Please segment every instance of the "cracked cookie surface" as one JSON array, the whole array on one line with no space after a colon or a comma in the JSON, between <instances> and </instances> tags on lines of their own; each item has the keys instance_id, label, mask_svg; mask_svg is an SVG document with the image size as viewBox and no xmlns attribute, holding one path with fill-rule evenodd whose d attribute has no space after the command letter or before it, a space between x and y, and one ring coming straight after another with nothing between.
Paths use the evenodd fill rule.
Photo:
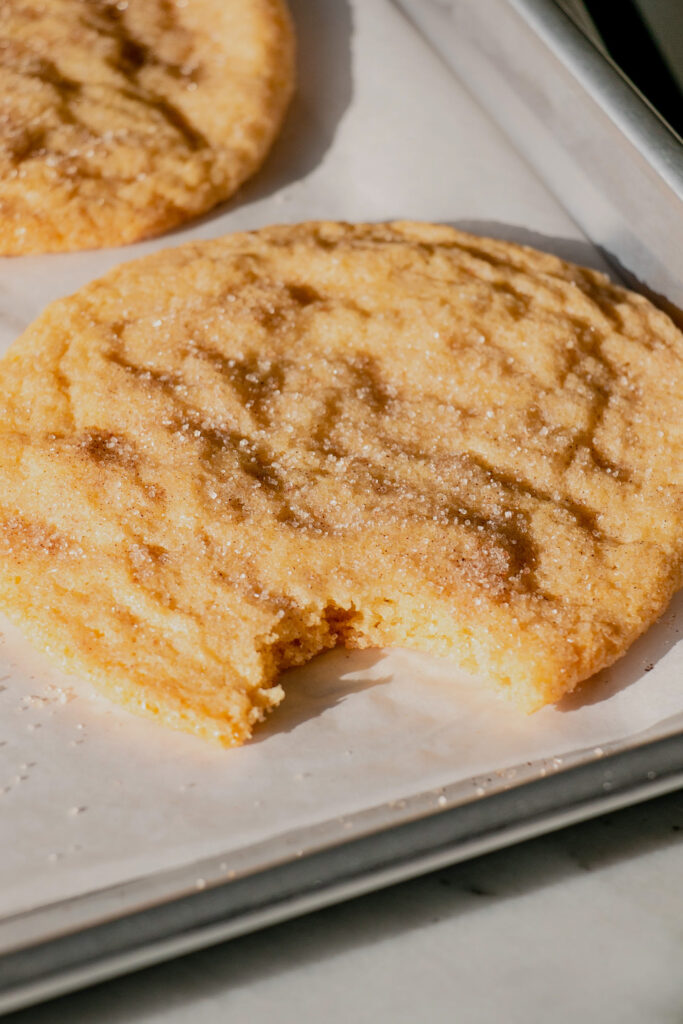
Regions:
<instances>
[{"instance_id":1,"label":"cracked cookie surface","mask_svg":"<svg viewBox=\"0 0 683 1024\"><path fill-rule=\"evenodd\" d=\"M280 125L293 87L293 32L283 0L6 0L0 6L0 253L13 254L94 248L129 243L164 231L202 213L229 197L262 161Z\"/></svg>"},{"instance_id":2,"label":"cracked cookie surface","mask_svg":"<svg viewBox=\"0 0 683 1024\"><path fill-rule=\"evenodd\" d=\"M498 684L529 710L559 699L580 681L611 662L658 616L680 583L683 560L683 337L664 313L596 273L514 244L477 238L440 226L405 222L371 225L320 223L275 227L167 250L128 264L47 308L0 362L0 603L50 652L129 706L227 744L240 743L283 695L278 673L332 646L402 645L448 657Z\"/></svg>"}]
</instances>

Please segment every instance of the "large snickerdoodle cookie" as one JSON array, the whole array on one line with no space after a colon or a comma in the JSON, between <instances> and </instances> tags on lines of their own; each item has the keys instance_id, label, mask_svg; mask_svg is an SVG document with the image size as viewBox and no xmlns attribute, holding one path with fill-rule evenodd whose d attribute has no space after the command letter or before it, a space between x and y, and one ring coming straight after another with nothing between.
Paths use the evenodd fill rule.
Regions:
<instances>
[{"instance_id":1,"label":"large snickerdoodle cookie","mask_svg":"<svg viewBox=\"0 0 683 1024\"><path fill-rule=\"evenodd\" d=\"M125 704L157 715L169 724L238 744L283 696L278 674L332 645L403 645L449 657L495 682L529 710L554 701L616 657L658 616L680 584L683 561L683 337L663 312L597 273L517 245L482 239L439 226L406 222L374 225L318 223L276 227L168 250L125 265L47 309L0 362L0 602L44 647Z\"/></svg>"}]
</instances>

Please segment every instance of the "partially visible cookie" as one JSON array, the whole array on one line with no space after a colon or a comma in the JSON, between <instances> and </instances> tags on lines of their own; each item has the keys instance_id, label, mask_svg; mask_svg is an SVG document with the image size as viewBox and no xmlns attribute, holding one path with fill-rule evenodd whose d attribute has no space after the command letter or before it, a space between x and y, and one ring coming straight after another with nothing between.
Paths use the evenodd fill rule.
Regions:
<instances>
[{"instance_id":1,"label":"partially visible cookie","mask_svg":"<svg viewBox=\"0 0 683 1024\"><path fill-rule=\"evenodd\" d=\"M0 602L46 649L127 705L228 744L241 742L283 695L278 673L338 643L354 646L401 645L448 657L490 679L529 710L556 701L586 677L618 658L663 609L681 582L683 559L683 337L670 320L643 298L614 286L603 276L533 250L432 225L406 222L374 225L319 223L269 228L168 250L126 265L47 309L0 362Z\"/></svg>"},{"instance_id":2,"label":"partially visible cookie","mask_svg":"<svg viewBox=\"0 0 683 1024\"><path fill-rule=\"evenodd\" d=\"M233 194L240 184L259 167L280 125L294 85L293 29L283 0L4 0L0 7L0 254L16 254L82 249L125 244L162 232L204 212Z\"/></svg>"}]
</instances>

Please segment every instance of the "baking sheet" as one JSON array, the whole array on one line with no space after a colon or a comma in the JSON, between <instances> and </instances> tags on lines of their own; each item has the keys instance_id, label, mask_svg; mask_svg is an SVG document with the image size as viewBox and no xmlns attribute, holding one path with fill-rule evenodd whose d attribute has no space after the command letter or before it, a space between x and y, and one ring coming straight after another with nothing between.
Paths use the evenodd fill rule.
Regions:
<instances>
[{"instance_id":1,"label":"baking sheet","mask_svg":"<svg viewBox=\"0 0 683 1024\"><path fill-rule=\"evenodd\" d=\"M287 700L247 748L227 752L128 715L96 695L88 685L60 675L5 622L0 654L0 917L216 855L224 857L226 874L245 847L295 833L304 851L307 831L331 820L353 827L354 816L373 806L397 807L412 794L431 792L438 811L443 788L462 782L480 797L527 767L533 773L555 771L578 757L595 756L646 732L660 736L683 728L683 601L680 596L659 622L620 663L563 706L525 717L450 665L407 652L332 652L284 678ZM380 219L398 216L438 220L538 246L598 268L602 259L493 124L388 0L300 0L292 4L300 37L300 90L283 136L262 173L227 209L165 239L108 252L0 261L0 342L8 344L50 299L68 293L120 261L174 243L268 223L313 218Z\"/></svg>"}]
</instances>

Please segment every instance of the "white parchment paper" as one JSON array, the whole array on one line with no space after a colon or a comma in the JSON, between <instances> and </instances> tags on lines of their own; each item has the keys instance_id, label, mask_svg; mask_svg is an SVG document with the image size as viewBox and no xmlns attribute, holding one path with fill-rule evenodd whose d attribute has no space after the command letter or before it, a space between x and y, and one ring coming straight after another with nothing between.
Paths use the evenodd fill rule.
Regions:
<instances>
[{"instance_id":1,"label":"white parchment paper","mask_svg":"<svg viewBox=\"0 0 683 1024\"><path fill-rule=\"evenodd\" d=\"M97 696L87 684L61 676L7 624L1 621L0 668L0 917L217 854L230 854L250 844L470 778L475 794L483 778L542 758L556 766L575 751L598 748L652 730L661 734L683 728L683 600L679 597L657 625L615 666L562 706L527 718L451 666L409 652L331 652L284 679L288 699L248 747L227 752L129 715ZM0 261L0 345L8 345L50 299L64 295L121 261L170 244L269 223L314 218L376 219L408 217L438 220L538 246L583 263L601 267L601 259L525 163L388 0L299 0L292 4L299 33L300 88L284 132L262 173L226 208L166 238L120 250Z\"/></svg>"}]
</instances>

